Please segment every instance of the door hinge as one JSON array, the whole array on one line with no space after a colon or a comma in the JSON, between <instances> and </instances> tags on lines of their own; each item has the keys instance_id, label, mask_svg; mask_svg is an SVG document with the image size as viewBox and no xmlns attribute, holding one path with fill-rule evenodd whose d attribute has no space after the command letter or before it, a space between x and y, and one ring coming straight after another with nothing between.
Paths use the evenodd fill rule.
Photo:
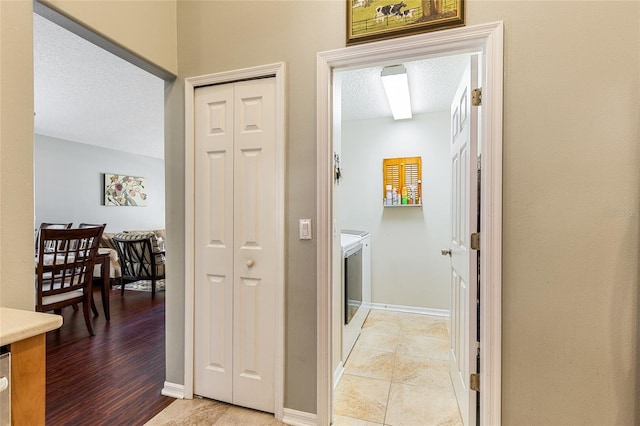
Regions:
<instances>
[{"instance_id":1,"label":"door hinge","mask_svg":"<svg viewBox=\"0 0 640 426\"><path fill-rule=\"evenodd\" d=\"M479 392L480 390L480 377L478 373L472 373L470 376L470 389L474 391Z\"/></svg>"},{"instance_id":2,"label":"door hinge","mask_svg":"<svg viewBox=\"0 0 640 426\"><path fill-rule=\"evenodd\" d=\"M472 90L472 94L471 99L473 107L474 106L481 106L482 104L482 90L481 88L477 88Z\"/></svg>"},{"instance_id":3,"label":"door hinge","mask_svg":"<svg viewBox=\"0 0 640 426\"><path fill-rule=\"evenodd\" d=\"M478 232L476 233L472 233L471 236L470 245L471 249L476 250L480 250L480 233Z\"/></svg>"}]
</instances>

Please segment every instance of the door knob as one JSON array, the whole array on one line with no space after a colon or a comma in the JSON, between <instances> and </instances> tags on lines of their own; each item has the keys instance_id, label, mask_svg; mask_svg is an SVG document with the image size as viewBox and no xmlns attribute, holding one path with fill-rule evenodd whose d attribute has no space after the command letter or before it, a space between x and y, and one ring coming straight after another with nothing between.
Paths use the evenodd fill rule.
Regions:
<instances>
[{"instance_id":1,"label":"door knob","mask_svg":"<svg viewBox=\"0 0 640 426\"><path fill-rule=\"evenodd\" d=\"M255 263L253 259L250 259L246 261L247 268L248 267L252 267L254 264Z\"/></svg>"},{"instance_id":2,"label":"door knob","mask_svg":"<svg viewBox=\"0 0 640 426\"><path fill-rule=\"evenodd\" d=\"M451 249L441 249L441 253L443 256L447 256L447 255L451 257L452 251L451 253Z\"/></svg>"}]
</instances>

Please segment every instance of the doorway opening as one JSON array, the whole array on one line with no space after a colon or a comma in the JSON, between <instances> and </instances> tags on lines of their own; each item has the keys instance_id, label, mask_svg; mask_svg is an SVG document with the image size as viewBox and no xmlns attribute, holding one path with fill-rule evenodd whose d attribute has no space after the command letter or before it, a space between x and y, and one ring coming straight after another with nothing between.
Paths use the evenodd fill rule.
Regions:
<instances>
[{"instance_id":1,"label":"doorway opening","mask_svg":"<svg viewBox=\"0 0 640 426\"><path fill-rule=\"evenodd\" d=\"M164 266L165 220L165 166L164 162L165 132L165 87L176 78L172 74L154 65L39 1L33 1L34 35L34 89L35 93L34 154L34 219L36 228L42 222L68 222L75 228L82 223L106 224L106 231L111 234L123 231L152 230L159 252L156 257ZM105 172L147 178L146 207L107 208L104 200ZM102 310L99 297L96 301L99 311L93 321L100 329L95 334L109 337L109 327L119 323L120 303L104 304L110 293L102 285ZM164 297L156 295L151 304L163 314L152 316L162 343L152 348L164 356L154 357L154 363L145 374L150 375L152 371L161 371L165 376ZM101 277L109 278L112 285L120 284L121 273L115 248L101 247L100 252L109 255L111 267L100 270ZM128 294L121 300L151 297L151 280L128 286ZM60 182L73 182L74 191L63 191L67 196L61 197ZM126 120L116 116L132 109L139 109ZM139 190L135 203L142 204ZM115 145L119 142L125 143L128 149ZM113 287L110 295L121 295ZM141 385L130 389L133 395ZM108 242L107 235L103 234L103 244ZM162 389L163 380L154 384ZM114 322L109 319L110 310L114 315ZM135 309L127 314L140 315ZM89 404L84 411L93 409ZM158 401L162 398L156 390Z\"/></svg>"},{"instance_id":2,"label":"doorway opening","mask_svg":"<svg viewBox=\"0 0 640 426\"><path fill-rule=\"evenodd\" d=\"M482 365L480 371L481 391L479 395L480 407L479 424L500 424L500 332L501 240L502 54L502 23L494 23L374 43L318 54L318 236L318 359L318 424L329 424L332 414L333 388L336 354L336 301L340 289L331 283L339 282L339 271L334 260L340 253L339 225L336 220L334 167L336 135L340 133L341 115L335 99L340 97L334 89L336 71L397 64L422 59L475 52L481 53L480 83L483 94L482 112L479 124L482 143L483 173L481 199L482 203L480 281L485 284L479 291L483 303L480 309L480 330L483 340L480 350Z\"/></svg>"},{"instance_id":3,"label":"doorway opening","mask_svg":"<svg viewBox=\"0 0 640 426\"><path fill-rule=\"evenodd\" d=\"M452 206L465 204L452 202L452 162L450 156L452 122L451 117L452 102L459 110L459 102L453 99L475 52L404 61L402 65L407 75L412 108L412 118L394 121L385 98L381 76L388 67L378 66L334 72L334 110L341 110L341 124L334 123L334 156L340 159L341 180L333 188L333 219L340 234L343 255L334 257L332 268L336 271L342 270L342 283L333 282L335 305L351 306L355 323L334 324L334 354L333 367L335 396L334 420L339 424L342 416L378 423L398 423L401 419L408 423L458 423L461 418L453 395L464 394L459 388L455 394L449 374L450 336L460 336L451 330L451 257L442 257L441 250L451 246L453 230ZM348 254L354 251L354 230L369 239L362 238L361 297L356 305L350 295L352 268ZM408 403L422 396L425 400L423 404ZM372 393L364 388L378 389Z\"/></svg>"}]
</instances>

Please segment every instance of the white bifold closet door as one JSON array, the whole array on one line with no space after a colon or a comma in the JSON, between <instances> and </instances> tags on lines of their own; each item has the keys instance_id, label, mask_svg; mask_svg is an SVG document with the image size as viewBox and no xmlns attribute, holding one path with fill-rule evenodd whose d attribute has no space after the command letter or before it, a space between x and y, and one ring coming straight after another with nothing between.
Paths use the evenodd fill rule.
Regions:
<instances>
[{"instance_id":1,"label":"white bifold closet door","mask_svg":"<svg viewBox=\"0 0 640 426\"><path fill-rule=\"evenodd\" d=\"M195 302L194 394L213 399L269 412L275 410L275 266L276 214L273 204L276 189L275 170L275 78L267 78L198 88L195 92Z\"/></svg>"}]
</instances>

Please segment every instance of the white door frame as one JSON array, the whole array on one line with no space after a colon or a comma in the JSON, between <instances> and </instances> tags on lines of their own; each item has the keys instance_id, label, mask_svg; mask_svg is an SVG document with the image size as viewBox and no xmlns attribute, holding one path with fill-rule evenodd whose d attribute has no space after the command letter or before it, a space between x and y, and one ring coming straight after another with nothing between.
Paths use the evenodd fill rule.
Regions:
<instances>
[{"instance_id":1,"label":"white door frame","mask_svg":"<svg viewBox=\"0 0 640 426\"><path fill-rule=\"evenodd\" d=\"M276 168L275 172L277 181L276 196L273 202L277 217L276 242L276 288L275 372L275 417L279 420L283 418L284 388L284 252L285 166L285 99L286 63L276 63L267 65L206 75L187 78L185 80L185 336L184 359L184 398L193 398L194 340L195 254L194 241L195 225L194 221L195 207L195 144L194 121L194 93L197 87L267 77L274 77L276 82Z\"/></svg>"},{"instance_id":2,"label":"white door frame","mask_svg":"<svg viewBox=\"0 0 640 426\"><path fill-rule=\"evenodd\" d=\"M319 53L317 59L317 308L317 425L329 425L332 416L333 374L331 370L332 339L331 335L333 192L332 95L332 75L334 69L396 63L402 61L459 52L482 51L481 78L483 103L480 122L482 162L481 199L481 282L480 297L482 301L480 312L482 344L480 348L481 364L480 425L501 425L501 341L502 203L502 131L503 109L503 22L495 22L376 42Z\"/></svg>"}]
</instances>

